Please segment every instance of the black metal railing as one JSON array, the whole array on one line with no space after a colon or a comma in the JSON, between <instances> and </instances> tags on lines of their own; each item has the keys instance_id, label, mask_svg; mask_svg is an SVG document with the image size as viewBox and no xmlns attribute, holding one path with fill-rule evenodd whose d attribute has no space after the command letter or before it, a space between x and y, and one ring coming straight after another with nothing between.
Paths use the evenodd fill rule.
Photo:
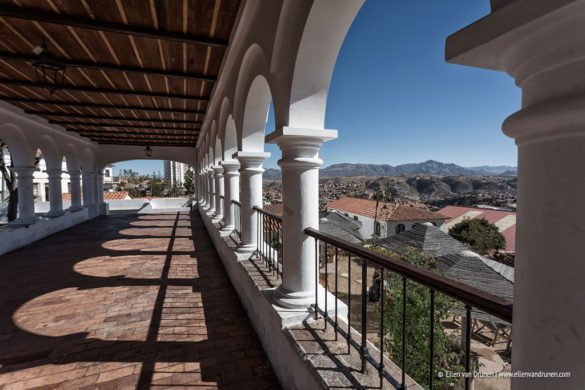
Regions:
<instances>
[{"instance_id":1,"label":"black metal railing","mask_svg":"<svg viewBox=\"0 0 585 390\"><path fill-rule=\"evenodd\" d=\"M281 278L283 273L283 240L282 217L266 211L256 206L253 208L257 213L257 246L256 255L265 263L268 268L268 272L272 272L277 278Z\"/></svg>"},{"instance_id":2,"label":"black metal railing","mask_svg":"<svg viewBox=\"0 0 585 390\"><path fill-rule=\"evenodd\" d=\"M465 337L463 359L465 389L469 389L472 377L471 362L472 308L489 314L510 323L512 322L513 305L512 301L496 296L410 264L322 233L317 230L309 228L304 231L309 236L315 238L316 257L315 262L315 294L316 300L314 306L315 318L322 315L326 327L328 323L334 327L336 333L347 339L348 346L356 348L360 354L363 372L367 361L379 372L381 384L384 378L393 384L397 381L385 370L384 362L385 325L384 321L386 308L384 307L385 291L391 276L401 281L398 294L402 296L401 317L402 335L395 342L400 341L401 357L400 365L401 371L401 383L395 384L404 389L407 369L407 291L409 283L414 283L429 289L429 321L429 366L428 386L432 390L435 373L435 324L442 319L436 318L435 309L436 294L441 293L463 304L463 310L466 320L462 327ZM380 351L379 358L375 359L368 351L367 328L367 311L368 289L367 270L369 266L378 269L380 286L379 311L379 341ZM356 341L352 336L351 303L351 272L352 256L361 262L361 339ZM347 330L340 326L338 319L338 267L340 250L348 257ZM318 290L320 270L319 253L320 242L324 246L325 260L323 264L325 276L324 280L325 298L328 290L335 298L333 316L329 314L328 299L320 306ZM333 248L334 292L329 287L329 273L327 257L327 245Z\"/></svg>"},{"instance_id":3,"label":"black metal railing","mask_svg":"<svg viewBox=\"0 0 585 390\"><path fill-rule=\"evenodd\" d=\"M232 199L231 203L233 206L233 213L234 229L234 233L239 237L237 238L241 238L241 207L242 207L240 202Z\"/></svg>"},{"instance_id":4,"label":"black metal railing","mask_svg":"<svg viewBox=\"0 0 585 390\"><path fill-rule=\"evenodd\" d=\"M224 204L225 197L224 195L220 195L219 198L220 205L216 205L216 209L219 210L223 210L223 212L222 219L221 217L220 223L223 227L225 220L225 213L226 211L224 210L223 209L225 205Z\"/></svg>"}]
</instances>

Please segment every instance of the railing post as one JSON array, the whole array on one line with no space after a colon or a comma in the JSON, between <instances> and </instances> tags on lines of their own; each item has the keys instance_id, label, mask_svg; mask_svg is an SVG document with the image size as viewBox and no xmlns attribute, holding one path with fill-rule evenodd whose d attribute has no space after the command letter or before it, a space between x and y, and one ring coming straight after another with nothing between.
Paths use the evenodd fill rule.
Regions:
<instances>
[{"instance_id":1,"label":"railing post","mask_svg":"<svg viewBox=\"0 0 585 390\"><path fill-rule=\"evenodd\" d=\"M260 152L238 152L232 157L237 158L241 166L240 168L241 186L241 212L240 216L241 220L241 242L237 250L239 252L252 252L257 249L256 238L258 233L257 218L256 219L257 212L253 210L253 206L262 207L262 174L264 170L262 166L263 161L270 156L270 153Z\"/></svg>"},{"instance_id":2,"label":"railing post","mask_svg":"<svg viewBox=\"0 0 585 390\"><path fill-rule=\"evenodd\" d=\"M240 167L239 161L233 160L226 160L221 163L224 170L224 190L225 194L224 203L224 227L220 230L231 232L235 229L234 206L231 201L240 201L239 190L239 185L240 175L238 171Z\"/></svg>"},{"instance_id":3,"label":"railing post","mask_svg":"<svg viewBox=\"0 0 585 390\"><path fill-rule=\"evenodd\" d=\"M212 166L208 170L208 197L209 207L207 210L208 213L213 214L215 211L215 188L214 171Z\"/></svg>"},{"instance_id":4,"label":"railing post","mask_svg":"<svg viewBox=\"0 0 585 390\"><path fill-rule=\"evenodd\" d=\"M207 193L207 171L206 169L202 169L199 174L200 186L201 190L200 191L201 207L204 211L208 208Z\"/></svg>"},{"instance_id":5,"label":"railing post","mask_svg":"<svg viewBox=\"0 0 585 390\"><path fill-rule=\"evenodd\" d=\"M213 167L214 173L215 183L215 218L218 220L222 220L224 213L224 206L222 198L224 195L224 184L223 167L220 165Z\"/></svg>"},{"instance_id":6,"label":"railing post","mask_svg":"<svg viewBox=\"0 0 585 390\"><path fill-rule=\"evenodd\" d=\"M314 239L304 234L304 230L309 227L318 229L319 217L319 201L318 197L319 185L319 167L323 164L318 155L319 150L323 142L337 138L337 131L333 130L313 129L303 129L284 127L265 137L268 142L278 144L282 152L282 158L279 162L282 172L283 202L284 209L283 222L284 247L283 272L283 282L276 292L275 297L277 304L283 307L292 308L308 308L314 301L314 274L315 248Z\"/></svg>"}]
</instances>

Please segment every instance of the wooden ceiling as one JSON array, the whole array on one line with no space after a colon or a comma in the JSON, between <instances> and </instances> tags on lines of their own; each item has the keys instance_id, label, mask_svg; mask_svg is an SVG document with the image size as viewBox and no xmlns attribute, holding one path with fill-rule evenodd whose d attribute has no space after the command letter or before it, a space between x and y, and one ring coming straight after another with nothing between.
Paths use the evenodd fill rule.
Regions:
<instances>
[{"instance_id":1,"label":"wooden ceiling","mask_svg":"<svg viewBox=\"0 0 585 390\"><path fill-rule=\"evenodd\" d=\"M241 0L0 0L0 98L34 115L44 117L50 122L102 144L195 146L213 86L216 81ZM65 68L63 87L51 94L39 80L31 64L38 58L32 50L44 42L48 50Z\"/></svg>"}]
</instances>

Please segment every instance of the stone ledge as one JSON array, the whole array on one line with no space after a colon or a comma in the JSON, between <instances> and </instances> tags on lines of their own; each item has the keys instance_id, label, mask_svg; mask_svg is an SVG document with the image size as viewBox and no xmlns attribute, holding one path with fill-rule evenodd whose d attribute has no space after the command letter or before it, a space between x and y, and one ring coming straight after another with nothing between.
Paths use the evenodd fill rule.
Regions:
<instances>
[{"instance_id":1,"label":"stone ledge","mask_svg":"<svg viewBox=\"0 0 585 390\"><path fill-rule=\"evenodd\" d=\"M75 212L67 211L62 215L57 217L45 219L40 219L36 222L30 225L24 226L15 226L7 225L0 228L0 255L10 252L30 244L36 241L69 228L93 218L97 217L97 213L94 209L92 213L87 207Z\"/></svg>"}]
</instances>

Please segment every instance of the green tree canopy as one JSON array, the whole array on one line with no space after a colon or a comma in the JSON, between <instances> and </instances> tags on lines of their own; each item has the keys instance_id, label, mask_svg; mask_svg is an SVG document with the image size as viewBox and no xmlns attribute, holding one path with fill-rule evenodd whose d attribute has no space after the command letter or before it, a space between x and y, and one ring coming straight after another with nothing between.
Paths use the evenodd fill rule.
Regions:
<instances>
[{"instance_id":1,"label":"green tree canopy","mask_svg":"<svg viewBox=\"0 0 585 390\"><path fill-rule=\"evenodd\" d=\"M189 169L185 172L184 179L184 185L183 183L187 195L193 195L194 193L194 175L193 170Z\"/></svg>"},{"instance_id":2,"label":"green tree canopy","mask_svg":"<svg viewBox=\"0 0 585 390\"><path fill-rule=\"evenodd\" d=\"M415 282L406 281L406 316L407 320L406 333L406 373L422 386L427 388L429 384L430 334L430 319L431 293L429 288ZM440 377L438 373L445 370L463 372L463 355L455 338L450 338L445 331L441 320L447 318L449 310L454 306L454 300L436 291L434 301L435 314L434 321L434 385L436 389L448 389L455 385L460 385L459 380L450 378ZM384 348L391 360L398 364L402 361L402 319L403 297L403 278L398 275L386 270L384 278ZM413 249L401 259L408 263L433 272L440 273L435 259ZM392 253L381 248L372 248L385 255L396 256Z\"/></svg>"},{"instance_id":3,"label":"green tree canopy","mask_svg":"<svg viewBox=\"0 0 585 390\"><path fill-rule=\"evenodd\" d=\"M487 254L493 250L505 249L506 244L506 240L495 225L490 223L485 218L471 219L467 218L450 228L449 233L454 238L471 246L474 250L483 255Z\"/></svg>"}]
</instances>

